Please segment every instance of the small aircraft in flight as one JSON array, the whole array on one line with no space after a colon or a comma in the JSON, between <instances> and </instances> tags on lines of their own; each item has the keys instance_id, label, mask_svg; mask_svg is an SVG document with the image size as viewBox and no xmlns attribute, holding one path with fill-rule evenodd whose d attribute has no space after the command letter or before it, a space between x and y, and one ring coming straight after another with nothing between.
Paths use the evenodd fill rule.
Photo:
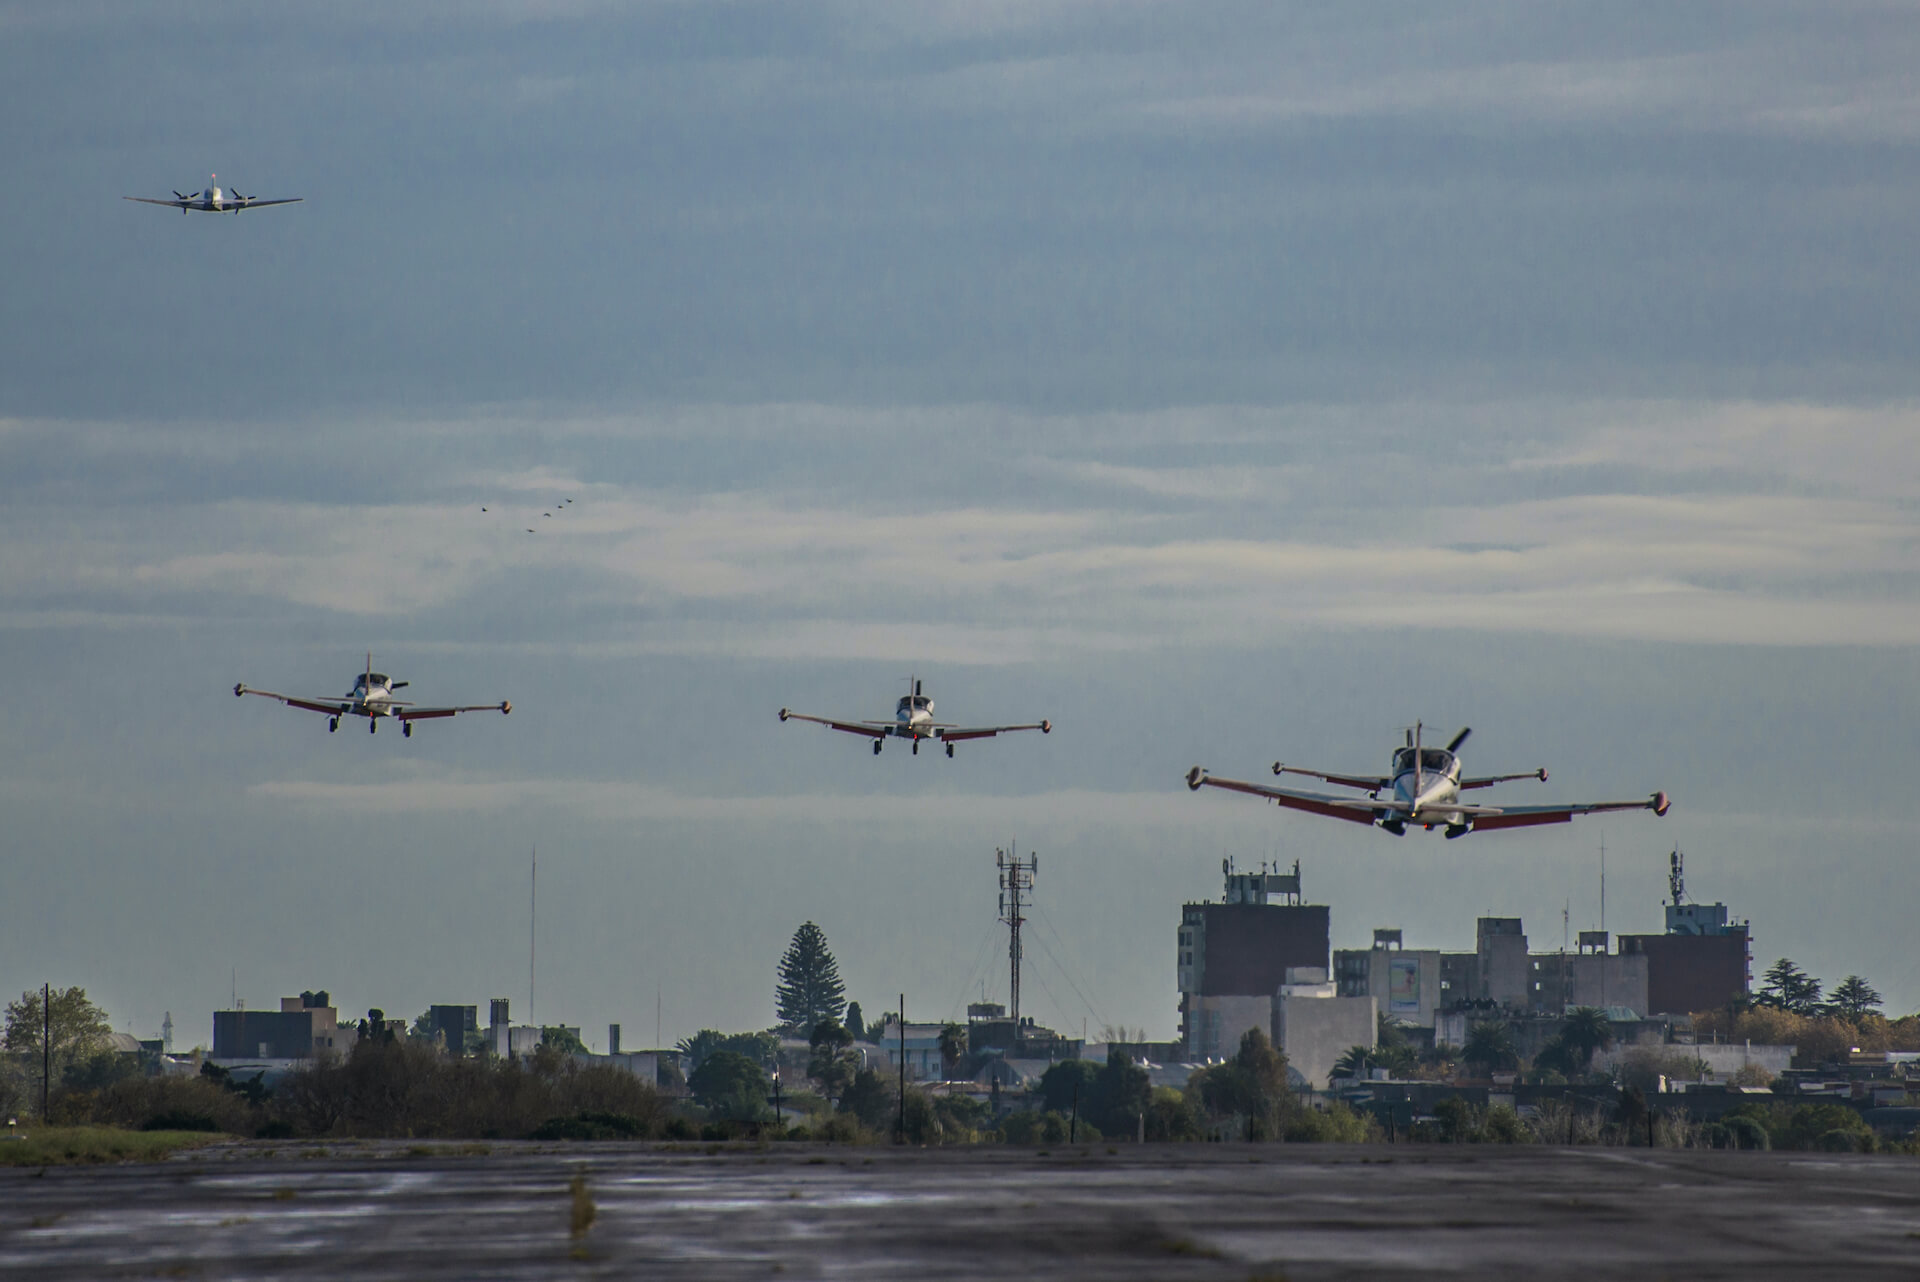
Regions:
<instances>
[{"instance_id":1,"label":"small aircraft in flight","mask_svg":"<svg viewBox=\"0 0 1920 1282\"><path fill-rule=\"evenodd\" d=\"M373 671L369 652L366 668L346 695L337 697L295 697L251 688L240 682L233 687L236 697L251 694L275 699L288 706L327 714L329 733L337 731L342 716L355 715L368 718L370 733L376 732L380 718L391 718L401 722L403 737L411 737L415 720L450 717L462 712L495 710L508 715L512 710L511 702L441 707L419 707L407 701L394 699L393 692L408 686L408 681L392 681L388 675Z\"/></svg>"},{"instance_id":2,"label":"small aircraft in flight","mask_svg":"<svg viewBox=\"0 0 1920 1282\"><path fill-rule=\"evenodd\" d=\"M217 183L217 175L212 175L207 189L191 194L173 193L175 199L169 200L126 196L125 200L178 208L184 214L190 210L219 213L231 212L237 214L245 209L301 202L302 198L263 199L243 196L231 189L223 190Z\"/></svg>"},{"instance_id":3,"label":"small aircraft in flight","mask_svg":"<svg viewBox=\"0 0 1920 1282\"><path fill-rule=\"evenodd\" d=\"M873 751L876 755L881 751L884 739L890 736L911 739L913 753L917 755L920 742L926 740L944 743L949 759L954 755L954 744L959 741L988 738L1007 732L1033 730L1050 733L1052 722L1043 719L1037 723L988 727L964 727L933 721L933 700L923 694L921 680L910 677L911 694L900 697L893 721L864 720L846 721L794 713L783 707L779 712L780 721L798 720L818 723L839 731L870 736L873 740Z\"/></svg>"},{"instance_id":4,"label":"small aircraft in flight","mask_svg":"<svg viewBox=\"0 0 1920 1282\"><path fill-rule=\"evenodd\" d=\"M1443 827L1448 840L1478 831L1568 822L1577 814L1646 809L1664 817L1670 804L1667 793L1659 790L1646 800L1567 805L1499 806L1460 801L1461 793L1515 780L1549 778L1544 767L1526 773L1462 778L1462 762L1457 754L1472 730L1464 727L1444 749L1424 747L1419 723L1406 733L1405 746L1394 751L1389 776L1360 776L1327 773L1273 763L1273 773L1302 775L1367 793L1365 797L1332 795L1214 777L1197 765L1186 775L1190 790L1211 786L1263 797L1283 807L1378 826L1399 836L1410 826Z\"/></svg>"}]
</instances>

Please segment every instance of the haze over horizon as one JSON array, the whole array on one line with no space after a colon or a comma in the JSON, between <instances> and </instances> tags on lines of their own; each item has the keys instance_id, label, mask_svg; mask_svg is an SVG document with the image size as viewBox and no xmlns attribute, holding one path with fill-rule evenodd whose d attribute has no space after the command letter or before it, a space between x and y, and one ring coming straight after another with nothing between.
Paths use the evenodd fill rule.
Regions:
<instances>
[{"instance_id":1,"label":"haze over horizon","mask_svg":"<svg viewBox=\"0 0 1920 1282\"><path fill-rule=\"evenodd\" d=\"M1690 894L1753 921L1755 974L1782 955L1829 983L1864 974L1899 1015L1920 1008L1909 920L1920 886L1907 801L1920 714L1920 295L1910 243L1920 179L1917 27L1903 10L1819 5L1350 7L1334 5L343 3L320 10L0 1L8 288L0 293L0 646L7 672L0 992L76 982L133 1032L208 1041L213 1008L327 987L350 1013L527 998L527 854L540 848L539 1018L640 1044L696 1031L768 1026L777 958L803 919L823 927L855 1001L941 1019L1006 988L992 854L1011 840L1041 853L1025 1004L1043 1023L1175 1030L1178 906L1220 894L1219 860L1301 862L1309 900L1331 905L1336 949L1398 925L1410 947L1471 948L1476 915L1521 916L1536 949L1599 923L1599 843L1606 841L1608 930L1658 932L1669 850L1686 851ZM1255 778L1272 762L1373 771L1416 717L1443 738L1470 724L1469 771L1551 770L1495 794L1522 802L1673 796L1672 814L1581 819L1555 830L1401 838L1184 788L1189 765ZM513 700L514 711L377 734L230 694L234 682L311 695L345 689L368 652L423 702ZM1055 730L915 756L774 718L777 710L884 717L912 672L954 721L1053 719ZM305 203L222 218L129 204L217 174L247 193Z\"/></svg>"}]
</instances>

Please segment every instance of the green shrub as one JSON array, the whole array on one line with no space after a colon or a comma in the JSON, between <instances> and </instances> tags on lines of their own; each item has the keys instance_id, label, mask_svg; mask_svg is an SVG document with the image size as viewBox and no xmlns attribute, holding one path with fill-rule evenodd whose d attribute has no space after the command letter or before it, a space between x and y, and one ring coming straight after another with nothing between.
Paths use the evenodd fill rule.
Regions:
<instances>
[{"instance_id":1,"label":"green shrub","mask_svg":"<svg viewBox=\"0 0 1920 1282\"><path fill-rule=\"evenodd\" d=\"M1082 1119L1074 1128L1068 1116L1050 1110L1045 1112L1025 1111L1012 1113L1001 1122L1000 1134L1004 1142L1011 1144L1056 1144L1068 1142L1071 1128L1076 1142L1095 1142L1104 1139L1098 1130Z\"/></svg>"},{"instance_id":2,"label":"green shrub","mask_svg":"<svg viewBox=\"0 0 1920 1282\"><path fill-rule=\"evenodd\" d=\"M1534 1143L1537 1138L1532 1130L1513 1108L1505 1105L1489 1108L1481 1128L1482 1138L1489 1143L1514 1144Z\"/></svg>"},{"instance_id":3,"label":"green shrub","mask_svg":"<svg viewBox=\"0 0 1920 1282\"><path fill-rule=\"evenodd\" d=\"M1828 1137L1838 1131L1854 1138L1850 1142L1855 1149L1871 1138L1871 1130L1859 1113L1853 1108L1838 1103L1806 1103L1793 1109L1782 1132L1774 1137L1778 1147L1800 1150L1839 1151L1828 1147Z\"/></svg>"},{"instance_id":4,"label":"green shrub","mask_svg":"<svg viewBox=\"0 0 1920 1282\"><path fill-rule=\"evenodd\" d=\"M1814 1140L1810 1147L1818 1151L1833 1152L1872 1152L1873 1138L1870 1132L1865 1133L1847 1128L1835 1128L1822 1134Z\"/></svg>"},{"instance_id":5,"label":"green shrub","mask_svg":"<svg viewBox=\"0 0 1920 1282\"><path fill-rule=\"evenodd\" d=\"M1147 1108L1146 1135L1150 1142L1177 1142L1198 1140L1204 1137L1204 1118L1195 1102L1184 1093L1170 1087L1158 1087L1152 1091Z\"/></svg>"},{"instance_id":6,"label":"green shrub","mask_svg":"<svg viewBox=\"0 0 1920 1282\"><path fill-rule=\"evenodd\" d=\"M1745 1150L1764 1151L1772 1147L1769 1132L1757 1119L1745 1116L1731 1116L1722 1119L1717 1125L1726 1138L1726 1147Z\"/></svg>"},{"instance_id":7,"label":"green shrub","mask_svg":"<svg viewBox=\"0 0 1920 1282\"><path fill-rule=\"evenodd\" d=\"M582 1111L571 1116L551 1118L531 1133L530 1139L552 1141L560 1140L583 1141L627 1140L648 1138L648 1124L637 1117L617 1113Z\"/></svg>"},{"instance_id":8,"label":"green shrub","mask_svg":"<svg viewBox=\"0 0 1920 1282\"><path fill-rule=\"evenodd\" d=\"M205 1114L173 1111L152 1115L140 1124L139 1129L146 1132L163 1131L216 1133L221 1129L213 1117Z\"/></svg>"},{"instance_id":9,"label":"green shrub","mask_svg":"<svg viewBox=\"0 0 1920 1282\"><path fill-rule=\"evenodd\" d=\"M1302 1108L1288 1123L1282 1133L1286 1142L1363 1143L1375 1137L1375 1129L1370 1119L1360 1116L1344 1104L1336 1102L1324 1109Z\"/></svg>"}]
</instances>

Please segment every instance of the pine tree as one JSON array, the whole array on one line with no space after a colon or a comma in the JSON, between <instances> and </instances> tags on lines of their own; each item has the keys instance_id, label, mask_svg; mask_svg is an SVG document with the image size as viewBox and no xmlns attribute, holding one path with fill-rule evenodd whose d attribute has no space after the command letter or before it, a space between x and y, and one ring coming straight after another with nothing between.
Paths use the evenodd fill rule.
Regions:
<instances>
[{"instance_id":1,"label":"pine tree","mask_svg":"<svg viewBox=\"0 0 1920 1282\"><path fill-rule=\"evenodd\" d=\"M838 1020L844 1011L844 987L837 973L837 965L829 949L823 932L808 920L796 932L777 969L776 1004L777 1017L781 1027L799 1036L809 1036L815 1024L826 1018Z\"/></svg>"},{"instance_id":2,"label":"pine tree","mask_svg":"<svg viewBox=\"0 0 1920 1282\"><path fill-rule=\"evenodd\" d=\"M1884 999L1868 982L1858 975L1850 975L1831 993L1832 1005L1837 1012L1856 1022L1882 1004Z\"/></svg>"},{"instance_id":3,"label":"pine tree","mask_svg":"<svg viewBox=\"0 0 1920 1282\"><path fill-rule=\"evenodd\" d=\"M1789 959L1781 958L1764 973L1765 982L1759 1000L1760 1004L1772 1006L1797 1014L1810 1015L1816 1012L1822 992L1822 983L1803 972Z\"/></svg>"}]
</instances>

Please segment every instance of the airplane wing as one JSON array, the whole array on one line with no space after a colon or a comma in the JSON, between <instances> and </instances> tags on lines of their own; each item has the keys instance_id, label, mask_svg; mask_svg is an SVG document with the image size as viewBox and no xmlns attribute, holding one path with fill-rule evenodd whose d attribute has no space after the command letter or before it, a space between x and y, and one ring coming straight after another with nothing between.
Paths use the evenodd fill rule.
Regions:
<instances>
[{"instance_id":1,"label":"airplane wing","mask_svg":"<svg viewBox=\"0 0 1920 1282\"><path fill-rule=\"evenodd\" d=\"M1622 801L1576 805L1487 808L1461 808L1473 814L1472 828L1476 831L1569 822L1575 815L1643 809L1651 810L1658 816L1664 816L1670 807L1670 800L1663 790L1642 801Z\"/></svg>"},{"instance_id":2,"label":"airplane wing","mask_svg":"<svg viewBox=\"0 0 1920 1282\"><path fill-rule=\"evenodd\" d=\"M349 697L340 697L332 699L308 698L286 695L250 688L241 683L235 685L234 692L236 696L251 694L274 699L288 706L333 715L338 715L350 709L354 701Z\"/></svg>"},{"instance_id":3,"label":"airplane wing","mask_svg":"<svg viewBox=\"0 0 1920 1282\"><path fill-rule=\"evenodd\" d=\"M1051 721L1044 719L1038 723L989 727L935 726L935 737L946 742L953 742L993 737L1003 733L1028 730L1040 730L1043 734L1050 733Z\"/></svg>"},{"instance_id":4,"label":"airplane wing","mask_svg":"<svg viewBox=\"0 0 1920 1282\"><path fill-rule=\"evenodd\" d=\"M450 717L462 712L473 711L498 711L504 714L510 714L512 705L509 700L493 704L438 707L422 707L404 706L404 710L392 713L393 717L404 722L419 719Z\"/></svg>"},{"instance_id":5,"label":"airplane wing","mask_svg":"<svg viewBox=\"0 0 1920 1282\"><path fill-rule=\"evenodd\" d=\"M146 203L175 208L186 208L190 202L183 200L170 200L150 198L130 197L123 197L124 200Z\"/></svg>"},{"instance_id":6,"label":"airplane wing","mask_svg":"<svg viewBox=\"0 0 1920 1282\"><path fill-rule=\"evenodd\" d=\"M780 721L799 720L824 725L836 730L864 735L877 739L887 737L896 723L890 722L851 722L800 714L791 713L789 709L781 708L779 715Z\"/></svg>"},{"instance_id":7,"label":"airplane wing","mask_svg":"<svg viewBox=\"0 0 1920 1282\"><path fill-rule=\"evenodd\" d=\"M1284 774L1296 774L1321 780L1333 784L1370 791L1384 790L1392 781L1384 777L1361 777L1325 773L1297 767L1290 767L1275 761L1272 772L1277 776Z\"/></svg>"},{"instance_id":8,"label":"airplane wing","mask_svg":"<svg viewBox=\"0 0 1920 1282\"><path fill-rule=\"evenodd\" d=\"M1413 818L1402 802L1332 796L1209 776L1202 767L1193 767L1186 779L1191 790L1212 786L1269 799L1282 807L1369 824L1380 818L1398 815ZM1421 812L1420 822L1427 822L1429 814L1459 814L1469 820L1473 831L1569 822L1575 815L1646 808L1663 817L1671 803L1663 790L1642 801L1607 802L1578 805L1499 807L1452 803Z\"/></svg>"},{"instance_id":9,"label":"airplane wing","mask_svg":"<svg viewBox=\"0 0 1920 1282\"><path fill-rule=\"evenodd\" d=\"M1396 809L1393 805L1365 799L1319 794L1210 776L1202 767L1195 766L1187 775L1188 788L1196 791L1203 786L1211 786L1265 798L1283 807L1371 825L1379 813Z\"/></svg>"},{"instance_id":10,"label":"airplane wing","mask_svg":"<svg viewBox=\"0 0 1920 1282\"><path fill-rule=\"evenodd\" d=\"M298 203L305 198L280 198L271 200L249 199L243 202L236 203L235 207L241 209L247 209L291 203Z\"/></svg>"},{"instance_id":11,"label":"airplane wing","mask_svg":"<svg viewBox=\"0 0 1920 1282\"><path fill-rule=\"evenodd\" d=\"M1547 780L1549 774L1545 768L1523 773L1461 779L1459 787L1462 791L1488 787L1499 783L1527 779L1537 779L1543 782Z\"/></svg>"}]
</instances>

